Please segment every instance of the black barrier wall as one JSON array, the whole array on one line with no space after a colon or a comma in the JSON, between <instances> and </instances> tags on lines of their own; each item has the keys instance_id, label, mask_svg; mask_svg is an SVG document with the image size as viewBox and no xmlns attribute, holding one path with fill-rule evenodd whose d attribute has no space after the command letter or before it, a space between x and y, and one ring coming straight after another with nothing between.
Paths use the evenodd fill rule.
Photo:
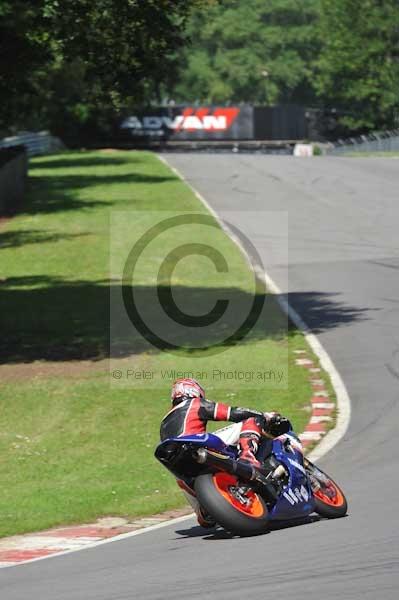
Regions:
<instances>
[{"instance_id":1,"label":"black barrier wall","mask_svg":"<svg viewBox=\"0 0 399 600\"><path fill-rule=\"evenodd\" d=\"M303 140L309 137L307 111L304 107L292 105L269 107L255 107L248 105L223 107L219 106L195 106L186 105L175 107L158 107L125 115L118 123L116 135L117 139L125 142L184 141L241 140Z\"/></svg>"},{"instance_id":2,"label":"black barrier wall","mask_svg":"<svg viewBox=\"0 0 399 600\"><path fill-rule=\"evenodd\" d=\"M0 215L11 214L15 212L21 203L25 193L27 181L28 163L26 150L24 146L13 146L15 147L0 149Z\"/></svg>"},{"instance_id":3,"label":"black barrier wall","mask_svg":"<svg viewBox=\"0 0 399 600\"><path fill-rule=\"evenodd\" d=\"M303 140L309 138L307 112L304 107L293 105L282 106L266 107L254 107L253 113L254 127L254 139L259 140Z\"/></svg>"}]
</instances>

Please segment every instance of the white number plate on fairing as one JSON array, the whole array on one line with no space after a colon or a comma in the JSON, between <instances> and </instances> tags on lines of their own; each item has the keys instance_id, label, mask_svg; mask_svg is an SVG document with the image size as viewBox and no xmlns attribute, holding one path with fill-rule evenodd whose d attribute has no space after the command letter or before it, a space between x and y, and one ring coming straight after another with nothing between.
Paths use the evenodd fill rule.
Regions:
<instances>
[{"instance_id":1,"label":"white number plate on fairing","mask_svg":"<svg viewBox=\"0 0 399 600\"><path fill-rule=\"evenodd\" d=\"M292 506L303 502L307 502L309 499L309 494L307 490L303 484L300 488L289 489L289 490L284 492L283 495L288 501Z\"/></svg>"}]
</instances>

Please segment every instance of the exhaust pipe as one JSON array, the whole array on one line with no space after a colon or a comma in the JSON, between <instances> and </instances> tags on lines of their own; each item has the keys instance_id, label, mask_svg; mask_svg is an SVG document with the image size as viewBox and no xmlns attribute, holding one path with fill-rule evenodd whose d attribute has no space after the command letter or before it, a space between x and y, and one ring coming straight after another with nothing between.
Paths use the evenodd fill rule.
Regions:
<instances>
[{"instance_id":1,"label":"exhaust pipe","mask_svg":"<svg viewBox=\"0 0 399 600\"><path fill-rule=\"evenodd\" d=\"M267 494L267 496L273 500L277 500L278 496L276 489L258 469L252 465L231 458L227 456L201 447L196 453L195 457L198 463L206 465L228 473L235 476L245 482L250 482L259 484Z\"/></svg>"},{"instance_id":2,"label":"exhaust pipe","mask_svg":"<svg viewBox=\"0 0 399 600\"><path fill-rule=\"evenodd\" d=\"M200 448L197 452L197 462L213 467L236 476L245 481L254 481L256 478L257 472L253 466L249 464L242 463L222 454L220 454L204 448Z\"/></svg>"}]
</instances>

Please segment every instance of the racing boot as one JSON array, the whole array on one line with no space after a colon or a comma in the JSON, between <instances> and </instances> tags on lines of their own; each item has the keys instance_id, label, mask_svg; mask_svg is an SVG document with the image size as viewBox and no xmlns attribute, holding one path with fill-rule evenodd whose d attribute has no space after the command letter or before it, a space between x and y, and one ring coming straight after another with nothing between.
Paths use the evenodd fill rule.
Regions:
<instances>
[{"instance_id":1,"label":"racing boot","mask_svg":"<svg viewBox=\"0 0 399 600\"><path fill-rule=\"evenodd\" d=\"M177 479L177 484L182 490L187 500L194 510L197 517L197 520L200 526L204 528L212 528L216 526L216 523L210 515L200 505L193 489L189 487L185 481Z\"/></svg>"},{"instance_id":2,"label":"racing boot","mask_svg":"<svg viewBox=\"0 0 399 600\"><path fill-rule=\"evenodd\" d=\"M258 450L259 442L262 430L261 426L256 418L251 417L243 422L243 423L239 439L239 445L240 449L239 460L246 461L258 468L262 465L260 463L256 457L256 453Z\"/></svg>"},{"instance_id":3,"label":"racing boot","mask_svg":"<svg viewBox=\"0 0 399 600\"><path fill-rule=\"evenodd\" d=\"M212 528L216 526L216 521L201 507L199 507L196 511L197 520L200 526L208 529Z\"/></svg>"}]
</instances>

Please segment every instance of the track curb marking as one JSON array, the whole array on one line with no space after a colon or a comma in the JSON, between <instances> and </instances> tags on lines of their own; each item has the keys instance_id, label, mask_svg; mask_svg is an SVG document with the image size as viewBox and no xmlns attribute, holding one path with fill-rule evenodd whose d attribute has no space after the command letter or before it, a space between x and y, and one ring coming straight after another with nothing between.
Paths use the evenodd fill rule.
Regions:
<instances>
[{"instance_id":1,"label":"track curb marking","mask_svg":"<svg viewBox=\"0 0 399 600\"><path fill-rule=\"evenodd\" d=\"M119 541L145 533L157 530L165 527L183 522L193 517L193 513L190 513L176 518L168 519L163 522L131 531L118 534L102 539L94 538L82 545L66 549L55 546L52 548L48 548L37 550L30 549L31 553L40 552L40 556L32 556L28 558L28 550L15 550L14 559L8 561L0 556L0 568L9 568L27 564L61 556L103 545L113 542ZM40 545L40 534L31 534L28 536L15 536L15 538L35 537L38 538L38 545ZM15 560L16 555L19 551L21 558L24 552L27 559ZM59 535L60 530L52 530L52 533ZM45 532L47 536L50 532ZM8 540L13 538L4 538Z\"/></svg>"},{"instance_id":2,"label":"track curb marking","mask_svg":"<svg viewBox=\"0 0 399 600\"><path fill-rule=\"evenodd\" d=\"M310 460L315 461L327 454L343 437L348 429L351 411L350 398L344 383L329 355L319 340L296 311L289 303L287 294L283 293L271 277L263 269L254 269L256 276L263 278L269 291L274 294L281 309L303 334L310 347L319 360L324 371L328 373L337 398L337 407L329 398L323 381L319 377L320 370L306 354L305 350L295 351L302 357L295 360L296 364L310 370L313 394L311 401L312 413L307 426L299 436L303 445L307 446L319 442L309 455ZM18 566L79 551L122 540L179 523L192 518L195 514L191 513L175 518L165 518L161 515L136 520L133 531L126 531L130 524L120 528L112 528L106 533L95 525L58 528L50 531L0 540L0 568ZM172 166L161 156L157 155L160 161L170 169L192 190L195 195L239 248L253 270L245 249L238 238L232 233L205 199L186 179L176 168ZM326 426L335 409L337 408L336 423L334 428L326 432ZM15 540L16 546L4 547L8 540ZM25 540L25 547L23 542L18 546L18 539ZM47 540L47 536L53 537L53 543ZM35 557L35 553L42 554Z\"/></svg>"}]
</instances>

